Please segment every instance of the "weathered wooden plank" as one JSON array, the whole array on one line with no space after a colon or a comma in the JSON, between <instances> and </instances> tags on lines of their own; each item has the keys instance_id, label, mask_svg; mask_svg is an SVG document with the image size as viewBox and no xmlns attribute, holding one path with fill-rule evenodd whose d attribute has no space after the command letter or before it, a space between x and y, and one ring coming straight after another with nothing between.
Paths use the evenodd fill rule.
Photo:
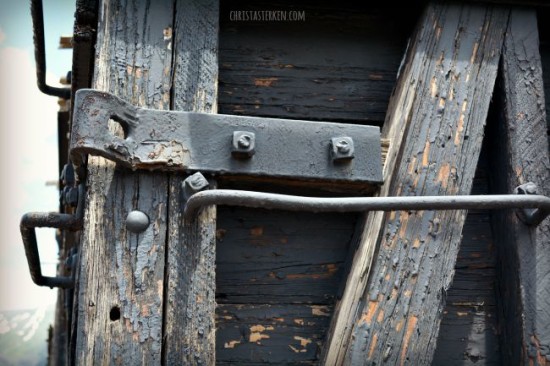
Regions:
<instances>
[{"instance_id":1,"label":"weathered wooden plank","mask_svg":"<svg viewBox=\"0 0 550 366\"><path fill-rule=\"evenodd\" d=\"M490 211L474 210L469 210L463 230L463 236L455 267L455 274L451 286L447 292L446 302L433 361L432 365L502 365L499 342L499 320L497 316L496 281L497 250L492 236ZM488 140L492 136L486 135L471 194L490 194L488 176Z\"/></svg>"},{"instance_id":2,"label":"weathered wooden plank","mask_svg":"<svg viewBox=\"0 0 550 366\"><path fill-rule=\"evenodd\" d=\"M256 3L241 0L223 1L220 16L220 80L219 113L253 115L300 119L377 124L382 124L406 41L421 7L410 9L399 7L390 12L382 6L372 3L337 3L325 0L312 3L291 4L287 2L273 1ZM232 20L231 12L247 10L271 10L304 11L306 20L297 22L241 22Z\"/></svg>"},{"instance_id":3,"label":"weathered wooden plank","mask_svg":"<svg viewBox=\"0 0 550 366\"><path fill-rule=\"evenodd\" d=\"M508 12L504 9L446 4L429 4L411 41L407 59L389 108L383 136L392 138L386 169L395 170L394 176L388 175L381 191L381 195L438 195L469 194L481 145L485 121L494 84ZM450 285L465 216L464 211L420 211L369 215L363 242L358 249L334 326L334 330L325 360L327 364L411 363L424 364L431 362L436 343L445 291ZM377 243L379 248L366 292L366 278L373 251ZM406 137L402 145L400 135L396 130L405 131Z\"/></svg>"},{"instance_id":4,"label":"weathered wooden plank","mask_svg":"<svg viewBox=\"0 0 550 366\"><path fill-rule=\"evenodd\" d=\"M344 263L356 220L356 214L331 214L291 213L293 220L288 220L289 212L232 208L219 208L218 217L216 267L217 272L216 285L217 302L227 304L279 304L290 303L333 304L342 275Z\"/></svg>"},{"instance_id":5,"label":"weathered wooden plank","mask_svg":"<svg viewBox=\"0 0 550 366\"><path fill-rule=\"evenodd\" d=\"M259 365L272 364L284 365L295 364L314 364L317 359L318 348L322 345L325 332L329 325L332 306L297 304L280 304L276 305L264 304L223 304L218 306L217 313L217 339L221 341L216 346L218 364L243 365L255 364Z\"/></svg>"},{"instance_id":6,"label":"weathered wooden plank","mask_svg":"<svg viewBox=\"0 0 550 366\"><path fill-rule=\"evenodd\" d=\"M287 364L316 362L325 337L344 270L344 265L357 218L355 214L317 214L224 207L219 207L218 212L216 266L216 300L218 304L216 312L216 338L217 362L221 364ZM260 335L254 329L264 329Z\"/></svg>"},{"instance_id":7,"label":"weathered wooden plank","mask_svg":"<svg viewBox=\"0 0 550 366\"><path fill-rule=\"evenodd\" d=\"M193 223L183 222L181 211L181 184L185 176L174 174L170 177L169 190L169 213L167 251L167 282L165 292L166 310L164 326L165 334L164 363L168 365L185 364L196 364L211 365L215 363L215 252L216 206L205 207ZM178 0L175 11L174 40L174 60L175 66L172 103L175 110L216 113L217 106L218 50L219 4L218 0ZM211 182L211 187L215 189L215 182Z\"/></svg>"},{"instance_id":8,"label":"weathered wooden plank","mask_svg":"<svg viewBox=\"0 0 550 366\"><path fill-rule=\"evenodd\" d=\"M537 9L538 23L540 42L539 46L541 59L543 80L545 95L550 95L550 8L545 9ZM546 112L549 140L550 142L550 98L546 96L545 101L546 107Z\"/></svg>"},{"instance_id":9,"label":"weathered wooden plank","mask_svg":"<svg viewBox=\"0 0 550 366\"><path fill-rule=\"evenodd\" d=\"M513 9L503 51L502 74L502 101L497 109L502 112L496 125L497 135L493 148L495 155L495 185L500 192L511 192L516 186L530 181L538 185L540 194L550 195L550 163L549 159L545 107L536 12L532 10ZM545 220L537 227L530 227L523 224L513 212L503 212L494 216L494 227L501 258L500 277L500 291L506 300L502 302L500 310L503 318L503 352L511 364L550 365L550 253L547 248L550 241L550 220Z\"/></svg>"},{"instance_id":10,"label":"weathered wooden plank","mask_svg":"<svg viewBox=\"0 0 550 366\"><path fill-rule=\"evenodd\" d=\"M114 164L101 158L89 157L87 204L82 240L80 266L80 285L78 291L78 321L76 347L76 361L86 364L159 364L161 359L164 266L165 256L167 178L164 174L136 173L115 169ZM100 5L99 23L96 50L96 67L92 87L109 91L136 105L164 109L168 109L172 55L169 41L164 38L165 29L172 27L173 11L172 1L142 2L130 2L123 0L106 0ZM135 208L149 215L150 225L144 232L138 235L125 230L125 221L127 213Z\"/></svg>"}]
</instances>

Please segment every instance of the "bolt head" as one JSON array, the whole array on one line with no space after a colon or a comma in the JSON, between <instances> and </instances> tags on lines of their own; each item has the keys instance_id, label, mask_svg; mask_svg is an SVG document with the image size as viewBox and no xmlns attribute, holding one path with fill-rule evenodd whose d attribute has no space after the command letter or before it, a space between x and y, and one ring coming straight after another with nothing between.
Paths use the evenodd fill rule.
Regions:
<instances>
[{"instance_id":1,"label":"bolt head","mask_svg":"<svg viewBox=\"0 0 550 366\"><path fill-rule=\"evenodd\" d=\"M516 194L521 194L536 195L538 191L538 188L536 184L532 182L528 182L517 187L515 191L516 191Z\"/></svg>"},{"instance_id":2,"label":"bolt head","mask_svg":"<svg viewBox=\"0 0 550 366\"><path fill-rule=\"evenodd\" d=\"M183 195L185 200L189 199L192 195L200 191L204 190L208 188L209 184L208 180L199 172L198 172L186 178L182 184Z\"/></svg>"},{"instance_id":3,"label":"bolt head","mask_svg":"<svg viewBox=\"0 0 550 366\"><path fill-rule=\"evenodd\" d=\"M66 190L64 188L65 197L64 202L65 200L65 204L71 207L76 207L78 204L78 188L74 187L71 187Z\"/></svg>"},{"instance_id":4,"label":"bolt head","mask_svg":"<svg viewBox=\"0 0 550 366\"><path fill-rule=\"evenodd\" d=\"M343 137L337 137L331 139L331 155L333 162L348 162L354 158L354 145L352 137Z\"/></svg>"},{"instance_id":5,"label":"bolt head","mask_svg":"<svg viewBox=\"0 0 550 366\"><path fill-rule=\"evenodd\" d=\"M143 212L138 210L134 210L129 212L126 219L126 226L128 231L138 234L146 230L149 225L150 221L148 215Z\"/></svg>"},{"instance_id":6,"label":"bolt head","mask_svg":"<svg viewBox=\"0 0 550 366\"><path fill-rule=\"evenodd\" d=\"M69 164L65 164L62 169L60 178L61 182L64 186L70 186L74 185L75 179L75 174L73 165L70 162Z\"/></svg>"},{"instance_id":7,"label":"bolt head","mask_svg":"<svg viewBox=\"0 0 550 366\"><path fill-rule=\"evenodd\" d=\"M232 156L236 158L242 159L246 159L252 157L255 153L255 135L253 132L243 131L234 131L233 133L232 152Z\"/></svg>"}]
</instances>

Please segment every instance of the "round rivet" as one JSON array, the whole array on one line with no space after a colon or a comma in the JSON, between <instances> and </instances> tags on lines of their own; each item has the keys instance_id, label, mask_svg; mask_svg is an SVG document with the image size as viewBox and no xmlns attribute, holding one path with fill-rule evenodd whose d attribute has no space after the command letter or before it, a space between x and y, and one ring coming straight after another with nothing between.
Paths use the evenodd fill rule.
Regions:
<instances>
[{"instance_id":1,"label":"round rivet","mask_svg":"<svg viewBox=\"0 0 550 366\"><path fill-rule=\"evenodd\" d=\"M142 232L146 230L149 225L149 218L143 211L135 210L128 213L126 220L126 226L129 231L137 234Z\"/></svg>"}]
</instances>

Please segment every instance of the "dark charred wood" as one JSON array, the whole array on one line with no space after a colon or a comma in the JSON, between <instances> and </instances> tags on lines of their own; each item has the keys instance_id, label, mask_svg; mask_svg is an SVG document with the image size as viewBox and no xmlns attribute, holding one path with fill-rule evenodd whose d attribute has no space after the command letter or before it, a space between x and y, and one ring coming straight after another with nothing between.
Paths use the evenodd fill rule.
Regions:
<instances>
[{"instance_id":1,"label":"dark charred wood","mask_svg":"<svg viewBox=\"0 0 550 366\"><path fill-rule=\"evenodd\" d=\"M496 192L509 192L519 185L528 182L533 182L538 185L538 193L550 194L550 170L543 84L536 15L534 10L518 10L512 10L503 51L500 92L491 126L495 137L492 148L494 164L492 184ZM537 228L524 225L513 212L501 212L493 215L493 230L499 253L499 314L502 319L502 342L503 358L509 364L549 365L550 361L550 301L550 253L547 246L550 241L550 221L545 219Z\"/></svg>"},{"instance_id":2,"label":"dark charred wood","mask_svg":"<svg viewBox=\"0 0 550 366\"><path fill-rule=\"evenodd\" d=\"M496 290L497 282L496 270L497 262L497 250L491 229L491 217L489 211L469 210L463 230L463 236L455 267L455 274L450 288L446 293L446 305L443 312L436 350L432 365L502 365L499 333L500 329L497 307L497 294ZM483 148L478 165L471 194L490 194L488 175L491 169L488 158L489 140L493 137L489 135L485 138Z\"/></svg>"},{"instance_id":3,"label":"dark charred wood","mask_svg":"<svg viewBox=\"0 0 550 366\"><path fill-rule=\"evenodd\" d=\"M383 120L409 33L421 7L394 7L391 11L384 7L366 3L359 7L349 2L307 2L296 4L275 1L258 3L243 1L224 1L221 8L219 106L219 113L329 121L364 123L381 125ZM303 11L307 19L302 22L246 22L232 21L232 11L267 10Z\"/></svg>"}]
</instances>

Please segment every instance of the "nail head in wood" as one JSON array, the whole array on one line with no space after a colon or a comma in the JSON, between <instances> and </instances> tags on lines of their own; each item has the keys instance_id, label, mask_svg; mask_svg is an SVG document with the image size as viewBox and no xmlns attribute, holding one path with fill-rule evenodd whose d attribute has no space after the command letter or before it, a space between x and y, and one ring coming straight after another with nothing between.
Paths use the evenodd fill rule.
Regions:
<instances>
[{"instance_id":1,"label":"nail head in wood","mask_svg":"<svg viewBox=\"0 0 550 366\"><path fill-rule=\"evenodd\" d=\"M128 231L138 234L146 230L149 225L150 221L148 216L144 212L137 210L133 210L127 215L126 222L126 226Z\"/></svg>"}]
</instances>

